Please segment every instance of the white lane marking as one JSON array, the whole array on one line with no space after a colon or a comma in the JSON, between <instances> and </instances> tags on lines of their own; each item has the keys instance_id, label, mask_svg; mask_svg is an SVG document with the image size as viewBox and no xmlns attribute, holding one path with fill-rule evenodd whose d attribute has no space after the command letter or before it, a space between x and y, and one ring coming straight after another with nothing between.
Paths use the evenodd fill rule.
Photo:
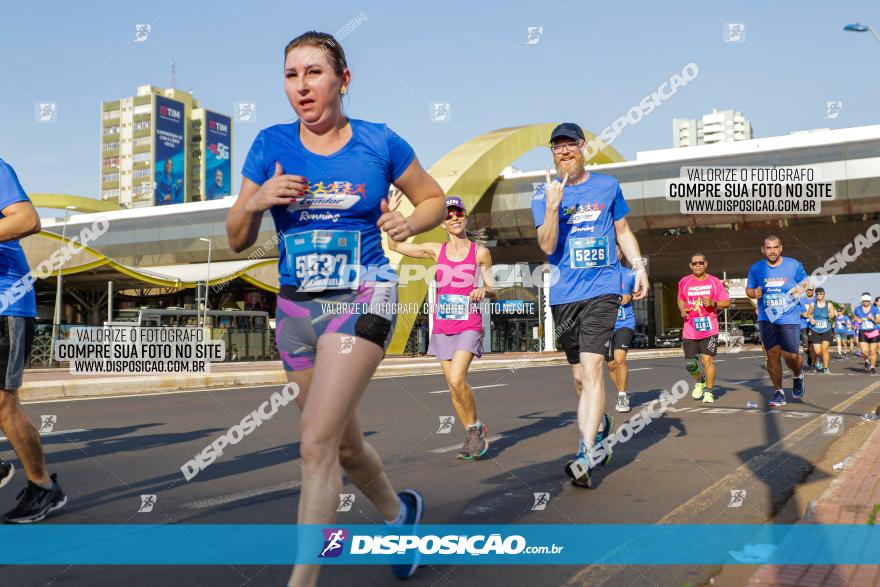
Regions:
<instances>
[{"instance_id":1,"label":"white lane marking","mask_svg":"<svg viewBox=\"0 0 880 587\"><path fill-rule=\"evenodd\" d=\"M86 432L90 431L90 429L74 429L70 430L55 431L42 433L39 435L43 437L55 436L67 434ZM0 441L8 441L7 437L3 436L0 436Z\"/></svg>"},{"instance_id":2,"label":"white lane marking","mask_svg":"<svg viewBox=\"0 0 880 587\"><path fill-rule=\"evenodd\" d=\"M764 357L761 355L758 356L754 356L738 357L737 360L751 359L762 358Z\"/></svg>"},{"instance_id":3,"label":"white lane marking","mask_svg":"<svg viewBox=\"0 0 880 587\"><path fill-rule=\"evenodd\" d=\"M460 444L455 445L449 446L431 450L428 452L435 454L441 454L462 449ZM498 434L500 435L491 436L487 439L490 443L499 440L504 437L509 436L508 434Z\"/></svg>"},{"instance_id":4,"label":"white lane marking","mask_svg":"<svg viewBox=\"0 0 880 587\"><path fill-rule=\"evenodd\" d=\"M504 386L508 384L493 384L491 385L475 386L471 386L471 389L478 389L497 387ZM450 389L446 389L442 390L434 391L427 392L431 394L450 393Z\"/></svg>"},{"instance_id":5,"label":"white lane marking","mask_svg":"<svg viewBox=\"0 0 880 587\"><path fill-rule=\"evenodd\" d=\"M715 359L714 361L715 363L727 361L724 359Z\"/></svg>"},{"instance_id":6,"label":"white lane marking","mask_svg":"<svg viewBox=\"0 0 880 587\"><path fill-rule=\"evenodd\" d=\"M183 504L182 508L191 509L207 509L271 493L298 488L300 485L300 481L288 481L283 483L278 484L264 488L238 492L216 497Z\"/></svg>"},{"instance_id":7,"label":"white lane marking","mask_svg":"<svg viewBox=\"0 0 880 587\"><path fill-rule=\"evenodd\" d=\"M736 385L742 384L750 381L752 380L744 380L742 381L729 381L729 383Z\"/></svg>"},{"instance_id":8,"label":"white lane marking","mask_svg":"<svg viewBox=\"0 0 880 587\"><path fill-rule=\"evenodd\" d=\"M654 368L648 367L646 368L642 368L628 369L629 373L630 372L645 370L650 370Z\"/></svg>"}]
</instances>

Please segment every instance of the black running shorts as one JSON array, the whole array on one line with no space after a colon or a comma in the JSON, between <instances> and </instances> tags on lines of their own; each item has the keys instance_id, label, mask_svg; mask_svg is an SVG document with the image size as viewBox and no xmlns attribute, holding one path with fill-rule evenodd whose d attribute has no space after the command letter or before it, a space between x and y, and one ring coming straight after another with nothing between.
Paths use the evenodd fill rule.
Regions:
<instances>
[{"instance_id":1,"label":"black running shorts","mask_svg":"<svg viewBox=\"0 0 880 587\"><path fill-rule=\"evenodd\" d=\"M622 297L617 294L605 294L592 299L550 306L559 343L565 353L569 364L579 364L581 352L606 355L617 318L617 313Z\"/></svg>"},{"instance_id":2,"label":"black running shorts","mask_svg":"<svg viewBox=\"0 0 880 587\"><path fill-rule=\"evenodd\" d=\"M634 334L633 330L629 328L619 328L614 330L608 349L605 360L609 362L614 360L614 351L619 350L626 352L629 350Z\"/></svg>"},{"instance_id":3,"label":"black running shorts","mask_svg":"<svg viewBox=\"0 0 880 587\"><path fill-rule=\"evenodd\" d=\"M715 357L717 350L717 333L708 337L700 339L688 339L684 338L682 342L685 358L690 359L696 358L700 354Z\"/></svg>"}]
</instances>

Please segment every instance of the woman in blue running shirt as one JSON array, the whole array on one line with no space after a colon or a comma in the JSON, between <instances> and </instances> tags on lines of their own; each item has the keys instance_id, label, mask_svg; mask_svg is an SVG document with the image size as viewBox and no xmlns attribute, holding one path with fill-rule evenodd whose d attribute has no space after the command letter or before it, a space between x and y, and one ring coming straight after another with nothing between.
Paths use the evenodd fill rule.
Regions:
<instances>
[{"instance_id":1,"label":"woman in blue running shirt","mask_svg":"<svg viewBox=\"0 0 880 587\"><path fill-rule=\"evenodd\" d=\"M397 300L397 279L382 249L381 230L398 243L440 225L446 214L444 193L435 180L424 171L409 144L384 124L348 118L343 112L342 99L352 80L342 48L332 36L310 31L289 42L284 51L284 89L298 121L266 128L257 135L244 164L241 191L227 218L229 245L238 253L255 244L264 212L270 211L278 234L280 287L276 312L276 341L290 384L300 408L302 475L298 524L332 524L338 507L342 471L374 504L388 524L418 523L423 508L421 496L411 489L395 494L377 452L365 441L356 406L381 359L392 334ZM408 217L389 209L386 198L392 183L404 193L415 208ZM296 565L289 585L306 586L318 584L319 565ZM416 557L391 567L398 578L408 578L418 566ZM324 549L338 548L337 540Z\"/></svg>"},{"instance_id":2,"label":"woman in blue running shirt","mask_svg":"<svg viewBox=\"0 0 880 587\"><path fill-rule=\"evenodd\" d=\"M866 291L861 298L861 304L853 310L854 321L858 330L858 339L861 355L865 363L865 371L872 374L876 374L877 347L880 340L880 329L877 328L880 321L880 309L873 305L871 295Z\"/></svg>"},{"instance_id":3,"label":"woman in blue running shirt","mask_svg":"<svg viewBox=\"0 0 880 587\"><path fill-rule=\"evenodd\" d=\"M808 307L808 319L810 326L810 343L816 358L816 371L826 374L830 374L829 364L830 360L830 346L832 339L832 330L836 316L836 310L833 304L825 299L825 289L819 286L815 290L815 300Z\"/></svg>"}]
</instances>

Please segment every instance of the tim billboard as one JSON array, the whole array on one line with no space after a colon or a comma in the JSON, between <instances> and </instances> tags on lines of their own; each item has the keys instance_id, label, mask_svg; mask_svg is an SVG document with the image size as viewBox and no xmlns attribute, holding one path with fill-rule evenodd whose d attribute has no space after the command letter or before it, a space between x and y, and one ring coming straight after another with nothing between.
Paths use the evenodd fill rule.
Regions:
<instances>
[{"instance_id":1,"label":"tim billboard","mask_svg":"<svg viewBox=\"0 0 880 587\"><path fill-rule=\"evenodd\" d=\"M155 205L164 205L186 202L185 159L185 146L184 141L185 133L184 104L162 96L155 96L155 122L154 126L155 156Z\"/></svg>"},{"instance_id":2,"label":"tim billboard","mask_svg":"<svg viewBox=\"0 0 880 587\"><path fill-rule=\"evenodd\" d=\"M205 200L218 199L231 194L231 118L208 111L205 118L205 151L202 156L205 163Z\"/></svg>"}]
</instances>

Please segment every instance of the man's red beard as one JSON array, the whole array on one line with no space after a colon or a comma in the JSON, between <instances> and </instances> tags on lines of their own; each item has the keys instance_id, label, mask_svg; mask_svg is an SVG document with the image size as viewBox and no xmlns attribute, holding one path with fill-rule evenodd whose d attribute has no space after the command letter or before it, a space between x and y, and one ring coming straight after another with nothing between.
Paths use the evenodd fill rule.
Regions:
<instances>
[{"instance_id":1,"label":"man's red beard","mask_svg":"<svg viewBox=\"0 0 880 587\"><path fill-rule=\"evenodd\" d=\"M580 177L584 172L585 164L585 159L581 153L577 153L567 160L559 160L555 162L555 166L558 177L560 181L568 174L570 180Z\"/></svg>"}]
</instances>

